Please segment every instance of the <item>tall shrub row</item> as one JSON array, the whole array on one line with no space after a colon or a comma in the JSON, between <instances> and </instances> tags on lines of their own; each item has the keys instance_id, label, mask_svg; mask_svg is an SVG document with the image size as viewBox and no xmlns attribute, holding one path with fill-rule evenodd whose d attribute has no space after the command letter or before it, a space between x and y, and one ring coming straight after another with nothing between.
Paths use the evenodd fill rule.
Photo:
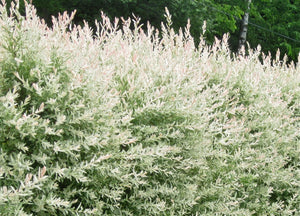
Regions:
<instances>
[{"instance_id":1,"label":"tall shrub row","mask_svg":"<svg viewBox=\"0 0 300 216\"><path fill-rule=\"evenodd\" d=\"M299 214L300 159L299 141L300 67L293 64L287 65L285 61L261 54L259 47L247 55L242 52L237 56L231 54L228 48L226 35L212 46L207 46L203 38L197 49L189 32L189 24L176 35L171 27L171 17L166 10L167 24L163 24L160 33L148 24L148 32L143 31L137 19L116 19L113 23L102 13L102 22L96 22L98 30L95 36L88 25L76 26L72 24L73 15L65 13L53 19L53 27L49 28L37 15L33 6L26 3L26 17L21 16L18 11L18 1L7 12L4 0L0 8L0 215L7 215L295 215ZM122 29L117 26L121 21Z\"/></svg>"}]
</instances>

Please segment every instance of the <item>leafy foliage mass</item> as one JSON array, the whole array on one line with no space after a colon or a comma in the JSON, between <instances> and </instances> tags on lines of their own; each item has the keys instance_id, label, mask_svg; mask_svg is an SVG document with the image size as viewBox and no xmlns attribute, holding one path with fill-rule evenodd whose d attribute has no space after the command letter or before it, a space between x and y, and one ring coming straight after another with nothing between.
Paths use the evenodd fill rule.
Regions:
<instances>
[{"instance_id":1,"label":"leafy foliage mass","mask_svg":"<svg viewBox=\"0 0 300 216\"><path fill-rule=\"evenodd\" d=\"M84 20L88 21L94 29L94 19L100 19L99 12L103 11L111 18L124 16L125 18L134 15L141 17L141 21L146 28L148 20L153 26L160 29L161 23L164 19L164 8L167 7L173 16L173 27L177 32L180 27L185 26L188 17L191 21L192 26L190 30L191 34L194 38L197 45L199 41L199 36L202 32L201 27L206 20L206 30L205 34L206 42L212 44L216 37L222 38L223 34L228 32L231 34L230 39L230 49L237 52L241 21L247 8L248 0L87 0L83 1L79 0L31 0L36 7L39 15L45 19L48 24L51 24L51 16L55 15L59 12L77 10L77 15L74 20L75 23L82 24ZM290 60L297 61L298 55L300 51L300 21L300 0L252 0L250 7L250 15L247 39L251 47L255 47L260 43L264 52L271 52L274 58L278 49L281 50L282 56L286 53Z\"/></svg>"},{"instance_id":2,"label":"leafy foliage mass","mask_svg":"<svg viewBox=\"0 0 300 216\"><path fill-rule=\"evenodd\" d=\"M33 6L25 3L26 17L21 16L18 10L18 4L12 4L9 14L3 1L0 7L0 207L0 215L196 215L295 215L299 214L300 160L299 138L300 65L287 65L278 58L272 62L270 56L263 56L263 61L259 61L260 49L250 51L249 55L232 55L229 50L226 35L212 46L207 46L202 38L196 50L188 26L177 34L168 24L162 26L161 38L150 24L146 32L141 29L138 19L118 20L112 23L104 14L95 37L87 24L83 27L70 25L72 18L65 13L53 20L52 29L39 19ZM170 15L166 12L167 22L171 23ZM118 22L122 22L122 28L118 28Z\"/></svg>"}]
</instances>

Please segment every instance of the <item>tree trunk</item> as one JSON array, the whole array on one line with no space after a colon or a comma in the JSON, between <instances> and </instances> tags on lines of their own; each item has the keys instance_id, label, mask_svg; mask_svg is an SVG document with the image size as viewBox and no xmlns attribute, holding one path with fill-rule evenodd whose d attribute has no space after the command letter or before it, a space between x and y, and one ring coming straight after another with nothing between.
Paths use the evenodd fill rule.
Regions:
<instances>
[{"instance_id":1,"label":"tree trunk","mask_svg":"<svg viewBox=\"0 0 300 216\"><path fill-rule=\"evenodd\" d=\"M246 10L244 15L243 18L241 25L240 35L239 40L239 48L237 49L241 50L241 49L244 45L246 41L247 34L248 28L248 24L250 9L251 0L247 0L248 2L247 10Z\"/></svg>"}]
</instances>

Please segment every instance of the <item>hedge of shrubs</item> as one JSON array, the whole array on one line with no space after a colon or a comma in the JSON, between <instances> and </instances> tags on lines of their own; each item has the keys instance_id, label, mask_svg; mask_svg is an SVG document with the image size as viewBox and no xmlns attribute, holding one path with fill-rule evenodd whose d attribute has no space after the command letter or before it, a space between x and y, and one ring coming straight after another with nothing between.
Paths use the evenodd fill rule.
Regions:
<instances>
[{"instance_id":1,"label":"hedge of shrubs","mask_svg":"<svg viewBox=\"0 0 300 216\"><path fill-rule=\"evenodd\" d=\"M18 11L18 1L7 11L3 0L0 9L0 215L24 215L194 215L299 215L300 158L299 138L300 96L300 64L286 64L285 59L274 59L261 53L259 48L235 55L227 48L227 35L212 46L208 46L202 37L199 47L195 48L193 40L189 33L189 24L177 34L171 27L171 17L166 10L167 22L160 33L149 25L147 33L141 29L138 18L126 20L117 18L113 23L102 13L102 22L97 22L98 30L95 35L86 23L83 27L72 25L73 14L65 13L53 19L53 27L49 28L37 15L33 6L26 3L26 17L21 16Z\"/></svg>"}]
</instances>

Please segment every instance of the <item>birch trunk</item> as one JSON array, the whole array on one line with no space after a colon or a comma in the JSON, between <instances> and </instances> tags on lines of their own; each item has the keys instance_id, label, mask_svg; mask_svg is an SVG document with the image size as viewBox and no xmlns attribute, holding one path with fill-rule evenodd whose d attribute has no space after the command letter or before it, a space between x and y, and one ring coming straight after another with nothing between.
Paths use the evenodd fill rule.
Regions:
<instances>
[{"instance_id":1,"label":"birch trunk","mask_svg":"<svg viewBox=\"0 0 300 216\"><path fill-rule=\"evenodd\" d=\"M240 35L239 40L239 48L238 48L239 50L244 46L246 41L248 28L248 24L250 9L251 0L247 0L248 2L247 10L246 11L243 17L243 19L241 25Z\"/></svg>"}]
</instances>

